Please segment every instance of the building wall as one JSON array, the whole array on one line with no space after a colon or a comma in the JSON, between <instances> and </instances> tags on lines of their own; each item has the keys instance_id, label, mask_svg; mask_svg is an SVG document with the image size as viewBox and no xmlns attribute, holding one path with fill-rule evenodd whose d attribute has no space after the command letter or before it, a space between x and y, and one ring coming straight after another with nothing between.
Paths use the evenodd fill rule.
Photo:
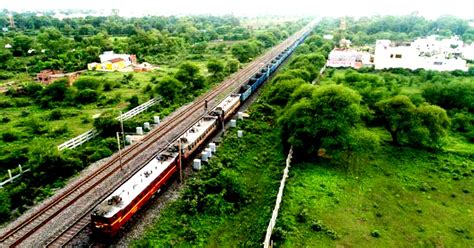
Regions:
<instances>
[{"instance_id":1,"label":"building wall","mask_svg":"<svg viewBox=\"0 0 474 248\"><path fill-rule=\"evenodd\" d=\"M447 71L460 70L467 71L466 61L453 55L454 53L458 53L457 48L452 48L446 45L450 42L432 44L432 40L422 41L418 40L410 45L408 46L396 46L388 40L379 40L376 42L375 55L375 69L396 68L404 68L413 70L421 68L428 70Z\"/></svg>"}]
</instances>

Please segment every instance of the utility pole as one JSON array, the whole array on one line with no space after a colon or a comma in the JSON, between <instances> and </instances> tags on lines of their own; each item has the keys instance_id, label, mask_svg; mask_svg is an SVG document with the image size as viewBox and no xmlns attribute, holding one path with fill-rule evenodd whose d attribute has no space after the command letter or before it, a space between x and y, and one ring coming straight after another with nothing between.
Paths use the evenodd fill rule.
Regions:
<instances>
[{"instance_id":1,"label":"utility pole","mask_svg":"<svg viewBox=\"0 0 474 248\"><path fill-rule=\"evenodd\" d=\"M125 137L124 133L123 120L122 111L120 111L120 119L121 129L123 141L123 145L124 149L126 145L125 142Z\"/></svg>"},{"instance_id":2,"label":"utility pole","mask_svg":"<svg viewBox=\"0 0 474 248\"><path fill-rule=\"evenodd\" d=\"M179 148L179 166L180 178L180 182L182 182L182 147L181 138L179 138L179 146L178 144Z\"/></svg>"},{"instance_id":3,"label":"utility pole","mask_svg":"<svg viewBox=\"0 0 474 248\"><path fill-rule=\"evenodd\" d=\"M122 155L120 143L120 139L119 132L116 132L117 142L118 147L119 151L119 160L120 170L122 170Z\"/></svg>"}]
</instances>

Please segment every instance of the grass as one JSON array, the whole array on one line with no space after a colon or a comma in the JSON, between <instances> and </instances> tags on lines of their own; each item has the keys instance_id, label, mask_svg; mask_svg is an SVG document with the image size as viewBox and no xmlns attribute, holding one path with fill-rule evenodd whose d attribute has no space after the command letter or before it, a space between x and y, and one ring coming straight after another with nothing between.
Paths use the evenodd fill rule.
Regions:
<instances>
[{"instance_id":1,"label":"grass","mask_svg":"<svg viewBox=\"0 0 474 248\"><path fill-rule=\"evenodd\" d=\"M218 247L239 247L246 246L257 247L261 245L272 210L282 171L284 167L285 155L279 141L280 139L278 130L272 124L256 119L251 115L250 120L245 120L239 124L239 129L244 130L244 137L240 139L236 137L236 129L230 129L227 134L215 157L211 158L211 163L191 177L197 177L210 167L224 164L226 173L231 173L242 182L248 195L242 206L233 210L229 213L203 213L193 214L183 213L180 207L184 202L182 197L168 205L163 211L161 215L143 235L140 239L133 242L133 246L137 247L148 246L162 247L173 246L184 247L195 246Z\"/></svg>"},{"instance_id":2,"label":"grass","mask_svg":"<svg viewBox=\"0 0 474 248\"><path fill-rule=\"evenodd\" d=\"M373 153L364 168L357 173L347 173L322 162L302 163L293 166L286 190L281 212L277 226L283 239L279 240L279 247L303 247L307 246L332 247L472 247L474 230L472 203L474 199L472 193L474 189L472 175L474 169L472 147L471 143L471 155L464 155L447 152L433 153L405 148L384 147L379 151ZM320 231L315 231L315 222L324 228Z\"/></svg>"}]
</instances>

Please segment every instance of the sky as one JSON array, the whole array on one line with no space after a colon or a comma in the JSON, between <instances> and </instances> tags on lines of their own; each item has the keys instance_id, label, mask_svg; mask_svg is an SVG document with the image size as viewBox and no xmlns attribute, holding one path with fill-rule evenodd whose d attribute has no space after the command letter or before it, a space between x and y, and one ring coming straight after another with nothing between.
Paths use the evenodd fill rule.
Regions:
<instances>
[{"instance_id":1,"label":"sky","mask_svg":"<svg viewBox=\"0 0 474 248\"><path fill-rule=\"evenodd\" d=\"M312 0L288 0L284 1L278 0L112 0L108 1L92 0L0 0L0 9L5 9L16 11L23 11L57 9L86 9L105 10L118 9L121 16L159 15L174 15L205 14L218 15L233 14L237 16L274 15L299 16L367 16L379 14L384 15L404 15L416 12L422 16L432 19L442 15L451 15L474 20L474 1L470 0L371 0L326 0L322 1Z\"/></svg>"}]
</instances>

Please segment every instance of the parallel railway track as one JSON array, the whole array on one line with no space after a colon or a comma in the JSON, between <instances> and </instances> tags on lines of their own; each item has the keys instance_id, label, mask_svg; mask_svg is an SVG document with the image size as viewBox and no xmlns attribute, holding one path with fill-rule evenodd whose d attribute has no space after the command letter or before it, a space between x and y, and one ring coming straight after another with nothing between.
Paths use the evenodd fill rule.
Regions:
<instances>
[{"instance_id":1,"label":"parallel railway track","mask_svg":"<svg viewBox=\"0 0 474 248\"><path fill-rule=\"evenodd\" d=\"M232 75L219 85L215 86L212 90L201 96L191 104L179 110L173 116L166 120L158 127L154 129L139 142L128 147L122 153L122 166L130 169L129 176L125 176L123 180L114 184L112 188L118 187L122 182L136 171L156 154L157 150L149 152L149 148L166 135L170 133L180 124L187 122L193 124L195 120L191 118L194 114L197 118L203 114L198 112L203 109L205 100L209 100L210 106L216 105L216 100L220 94L227 94L231 88L230 92L234 92L245 82L276 56L300 37L307 29L303 29L252 62L243 69ZM10 229L3 233L0 239L2 246L18 246L32 235L50 222L61 213L72 206L89 192L99 186L104 181L121 170L120 163L120 157L116 154L111 160L89 175L75 183L68 189L54 197L38 210ZM51 237L46 243L47 246L57 247L65 244L88 224L91 208L79 217L73 224L64 223L66 228ZM104 193L102 198L108 194Z\"/></svg>"}]
</instances>

